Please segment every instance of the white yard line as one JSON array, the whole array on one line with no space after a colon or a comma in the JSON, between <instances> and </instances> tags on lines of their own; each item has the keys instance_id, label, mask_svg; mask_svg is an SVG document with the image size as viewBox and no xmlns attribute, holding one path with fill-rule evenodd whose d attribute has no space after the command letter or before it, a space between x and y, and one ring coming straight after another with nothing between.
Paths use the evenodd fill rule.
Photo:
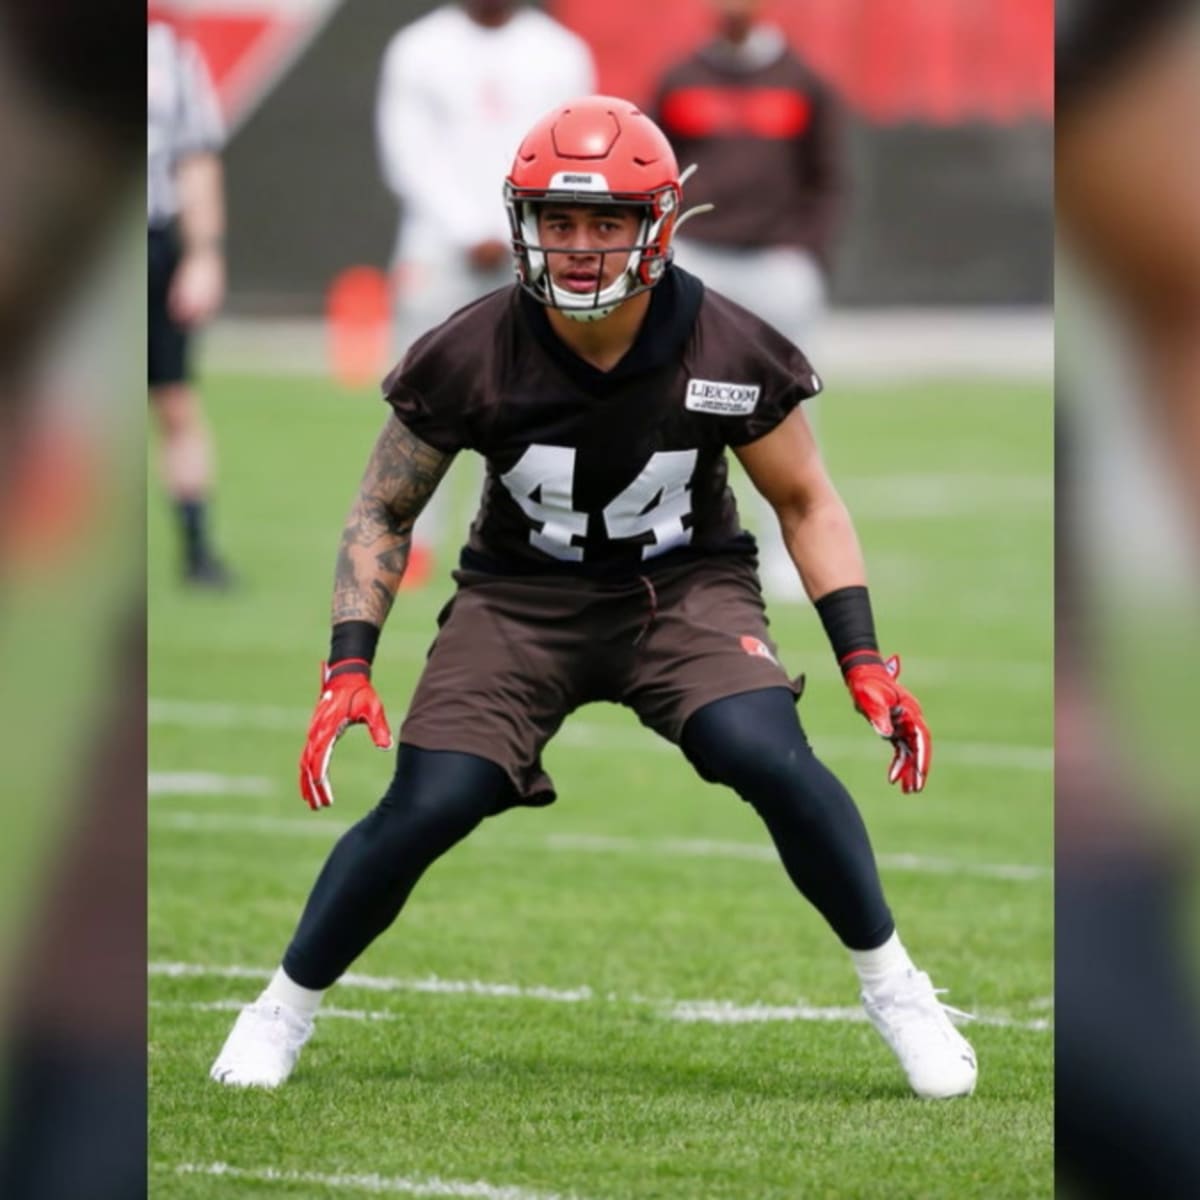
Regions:
<instances>
[{"instance_id":1,"label":"white yard line","mask_svg":"<svg viewBox=\"0 0 1200 1200\"><path fill-rule=\"evenodd\" d=\"M149 1001L149 1007L153 1009L178 1010L206 1012L239 1012L246 1004L246 999L227 998L218 1000L205 1002L193 1001ZM403 1019L403 1014L386 1011L374 1011L358 1009L350 1009L323 1004L317 1014L320 1019L330 1018L357 1021L368 1021L389 1022Z\"/></svg>"},{"instance_id":2,"label":"white yard line","mask_svg":"<svg viewBox=\"0 0 1200 1200\"><path fill-rule=\"evenodd\" d=\"M1053 695L1053 664L1049 657L1044 660L989 661L930 658L905 654L904 659L905 677L924 684L933 683L961 682L964 677L987 680L988 687L1040 693L1049 702Z\"/></svg>"},{"instance_id":3,"label":"white yard line","mask_svg":"<svg viewBox=\"0 0 1200 1200\"><path fill-rule=\"evenodd\" d=\"M965 678L986 678L988 689L1040 694L1049 702L1053 686L1053 665L1049 658L1041 660L989 660L928 657L906 654L904 658L905 676L923 685L961 682ZM281 635L276 639L275 631L255 628L249 634L240 626L234 625L224 629L197 631L191 640L188 630L173 631L172 644L193 650L233 652L250 648L285 653L294 650L294 639ZM427 632L410 632L400 628L388 631L382 653L384 662L424 663L433 639L434 627L431 619ZM268 706L250 706L262 710L291 713L305 728L312 711ZM801 606L790 606L778 601L769 606L792 612L804 611ZM796 657L798 666L803 652L798 649L786 657Z\"/></svg>"},{"instance_id":4,"label":"white yard line","mask_svg":"<svg viewBox=\"0 0 1200 1200\"><path fill-rule=\"evenodd\" d=\"M598 1000L655 1008L664 1019L689 1023L740 1024L783 1021L860 1022L867 1020L864 1011L856 1006L814 1006L803 1001L784 1006L711 999L691 1000L654 999L642 996L599 993L587 985L566 989L473 980L458 981L435 978L407 979L347 974L338 983L339 988L462 995L509 999L529 999L560 1003L575 1003ZM268 980L273 971L237 965L227 966L174 962L151 962L148 967L149 976L172 978L220 978ZM1005 1013L977 1014L972 1023L1032 1032L1045 1032L1053 1028L1049 1018L1022 1020ZM392 1019L375 1011L335 1007L320 1009L320 1015L341 1019L365 1021ZM171 1002L157 1006L183 1007L201 1011L227 1011L241 1007L245 1000L224 999L206 1002Z\"/></svg>"},{"instance_id":5,"label":"white yard line","mask_svg":"<svg viewBox=\"0 0 1200 1200\"><path fill-rule=\"evenodd\" d=\"M149 819L149 827L181 832L229 834L257 833L330 842L349 828L348 824L330 820L320 815L314 815L311 820L249 815L233 815L187 811L153 811Z\"/></svg>"},{"instance_id":6,"label":"white yard line","mask_svg":"<svg viewBox=\"0 0 1200 1200\"><path fill-rule=\"evenodd\" d=\"M152 726L195 728L273 730L304 732L313 715L311 709L293 708L278 706L206 701L194 701L151 698L148 703L148 723Z\"/></svg>"},{"instance_id":7,"label":"white yard line","mask_svg":"<svg viewBox=\"0 0 1200 1200\"><path fill-rule=\"evenodd\" d=\"M539 838L481 834L472 844L491 849L536 849L567 853L603 853L696 858L719 858L779 865L778 853L771 845L707 839L649 839L580 833L558 833ZM350 826L321 816L293 818L186 811L154 812L150 818L150 826L179 832L214 833L257 833L331 841ZM973 876L1024 882L1047 879L1052 875L1049 868L1028 864L982 863L906 853L878 854L878 862L884 870L918 873Z\"/></svg>"},{"instance_id":8,"label":"white yard line","mask_svg":"<svg viewBox=\"0 0 1200 1200\"><path fill-rule=\"evenodd\" d=\"M838 489L854 517L874 520L951 519L1003 513L1007 516L1018 513L1049 518L1053 503L1053 483L1050 474L975 474L944 473L838 477Z\"/></svg>"},{"instance_id":9,"label":"white yard line","mask_svg":"<svg viewBox=\"0 0 1200 1200\"><path fill-rule=\"evenodd\" d=\"M934 746L937 762L963 766L1036 772L1049 772L1053 769L1054 755L1052 747L1002 743L961 742L939 738ZM581 720L568 721L555 736L555 742L576 749L593 750L605 753L618 750L624 753L638 752L679 754L678 749L668 742L645 731L617 729ZM891 748L881 749L877 738L867 730L860 736L822 734L808 730L808 736L819 757L836 760L879 761Z\"/></svg>"},{"instance_id":10,"label":"white yard line","mask_svg":"<svg viewBox=\"0 0 1200 1200\"><path fill-rule=\"evenodd\" d=\"M767 863L776 867L779 863L778 852L771 845L704 839L640 839L603 835L565 834L549 834L541 843L546 849L590 852L637 853L650 855L732 859ZM934 856L900 853L878 855L877 860L884 869L936 874L961 874L1024 881L1047 878L1051 873L1047 868L1025 864L993 864L954 860ZM497 839L495 844L502 845L508 841ZM522 844L529 846L533 839Z\"/></svg>"},{"instance_id":11,"label":"white yard line","mask_svg":"<svg viewBox=\"0 0 1200 1200\"><path fill-rule=\"evenodd\" d=\"M415 979L369 976L351 972L342 976L338 986L381 992L399 991L432 994L470 995L497 998L531 999L560 1003L577 1003L595 998L591 988L557 989L540 986L524 987L514 984L471 981L444 980L433 976ZM148 965L149 975L174 978L209 977L268 980L274 971L242 966L217 967L201 964L155 962Z\"/></svg>"},{"instance_id":12,"label":"white yard line","mask_svg":"<svg viewBox=\"0 0 1200 1200\"><path fill-rule=\"evenodd\" d=\"M282 730L302 734L312 716L310 710L263 705L246 705L224 702L186 701L158 698L149 700L148 717L150 725L192 728ZM1048 773L1053 769L1053 748L1048 746L961 741L938 739L936 746L937 761L964 766ZM678 748L647 731L619 729L593 722L569 720L555 737L557 744L588 750L679 754ZM868 730L862 736L824 735L810 731L810 737L820 756L836 759L883 761L885 754Z\"/></svg>"},{"instance_id":13,"label":"white yard line","mask_svg":"<svg viewBox=\"0 0 1200 1200\"><path fill-rule=\"evenodd\" d=\"M188 772L180 771L172 772L150 771L147 777L147 791L149 796L265 796L273 794L277 789L270 778L253 776L246 777L194 771Z\"/></svg>"},{"instance_id":14,"label":"white yard line","mask_svg":"<svg viewBox=\"0 0 1200 1200\"><path fill-rule=\"evenodd\" d=\"M182 1163L173 1168L176 1175L199 1175L211 1177L288 1185L307 1184L333 1189L370 1193L436 1198L461 1198L465 1200L574 1200L566 1194L533 1191L519 1187L493 1184L482 1181L462 1181L420 1176L387 1177L376 1174L324 1174L315 1172L284 1170L271 1167L241 1168L220 1162L206 1164Z\"/></svg>"},{"instance_id":15,"label":"white yard line","mask_svg":"<svg viewBox=\"0 0 1200 1200\"><path fill-rule=\"evenodd\" d=\"M738 1024L783 1021L830 1021L862 1022L867 1020L865 1012L860 1008L837 1007L818 1007L802 1004L790 1006L772 1006L760 1004L740 1005L725 1001L680 1001L665 1014L672 1019L692 1023ZM1049 1031L1051 1023L1048 1019L1016 1020L1004 1014L983 1014L974 1016L970 1023L1039 1032Z\"/></svg>"}]
</instances>

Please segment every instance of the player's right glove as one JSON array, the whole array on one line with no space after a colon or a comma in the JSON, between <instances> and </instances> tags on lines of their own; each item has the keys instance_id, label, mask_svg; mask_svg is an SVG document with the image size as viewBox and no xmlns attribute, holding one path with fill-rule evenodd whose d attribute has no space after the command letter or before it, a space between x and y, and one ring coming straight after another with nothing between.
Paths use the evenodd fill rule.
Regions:
<instances>
[{"instance_id":1,"label":"player's right glove","mask_svg":"<svg viewBox=\"0 0 1200 1200\"><path fill-rule=\"evenodd\" d=\"M366 724L374 744L384 750L392 748L392 736L383 706L370 680L370 665L363 659L345 659L331 664L321 663L321 693L316 705L299 765L300 794L313 810L332 805L334 798L328 774L330 761L336 742L350 725L358 723Z\"/></svg>"},{"instance_id":2,"label":"player's right glove","mask_svg":"<svg viewBox=\"0 0 1200 1200\"><path fill-rule=\"evenodd\" d=\"M864 716L880 736L893 742L894 754L888 774L889 783L899 782L904 793L921 792L927 779L932 753L931 735L916 698L897 682L901 664L897 655L884 661L875 651L860 650L845 656L842 665L846 684L852 695L856 709Z\"/></svg>"}]
</instances>

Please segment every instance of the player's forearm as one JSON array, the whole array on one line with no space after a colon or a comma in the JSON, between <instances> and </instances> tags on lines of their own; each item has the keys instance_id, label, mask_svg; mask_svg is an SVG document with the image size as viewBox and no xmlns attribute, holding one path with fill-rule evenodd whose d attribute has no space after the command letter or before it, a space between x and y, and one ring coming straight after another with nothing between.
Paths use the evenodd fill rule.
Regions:
<instances>
[{"instance_id":1,"label":"player's forearm","mask_svg":"<svg viewBox=\"0 0 1200 1200\"><path fill-rule=\"evenodd\" d=\"M338 550L332 606L332 623L336 625L345 621L365 621L380 628L384 625L405 572L410 552L414 519L399 516L375 498L360 494L349 515Z\"/></svg>"},{"instance_id":2,"label":"player's forearm","mask_svg":"<svg viewBox=\"0 0 1200 1200\"><path fill-rule=\"evenodd\" d=\"M223 190L223 168L219 156L214 153L190 155L181 162L178 173L178 183L180 206L179 224L182 242L186 252L221 250L225 233L225 210Z\"/></svg>"},{"instance_id":3,"label":"player's forearm","mask_svg":"<svg viewBox=\"0 0 1200 1200\"><path fill-rule=\"evenodd\" d=\"M790 529L785 521L785 539L841 669L845 675L859 668L873 672L882 663L860 545L847 508L831 487L797 517ZM918 778L916 791L924 784Z\"/></svg>"},{"instance_id":4,"label":"player's forearm","mask_svg":"<svg viewBox=\"0 0 1200 1200\"><path fill-rule=\"evenodd\" d=\"M779 515L786 548L797 568L808 596L814 601L827 594L844 587L862 586L866 584L866 568L858 538L848 511L836 492L831 491L809 504L784 511Z\"/></svg>"},{"instance_id":5,"label":"player's forearm","mask_svg":"<svg viewBox=\"0 0 1200 1200\"><path fill-rule=\"evenodd\" d=\"M394 416L389 417L379 435L343 531L337 558L332 609L333 624L348 621L364 621L383 628L407 566L415 521L454 458L421 441Z\"/></svg>"}]
</instances>

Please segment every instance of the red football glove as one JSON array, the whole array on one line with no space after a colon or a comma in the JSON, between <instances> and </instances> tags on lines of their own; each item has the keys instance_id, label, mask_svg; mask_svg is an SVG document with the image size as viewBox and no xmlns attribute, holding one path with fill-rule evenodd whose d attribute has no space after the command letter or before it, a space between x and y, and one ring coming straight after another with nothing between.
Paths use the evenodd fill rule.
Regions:
<instances>
[{"instance_id":1,"label":"red football glove","mask_svg":"<svg viewBox=\"0 0 1200 1200\"><path fill-rule=\"evenodd\" d=\"M332 805L334 798L328 775L330 761L335 744L349 726L356 723L366 724L375 745L381 749L390 749L392 741L391 731L381 702L370 681L370 666L365 660L347 659L331 665L321 663L321 694L317 703L299 764L300 794L313 810Z\"/></svg>"},{"instance_id":2,"label":"red football glove","mask_svg":"<svg viewBox=\"0 0 1200 1200\"><path fill-rule=\"evenodd\" d=\"M879 735L891 741L895 752L888 774L889 783L899 782L905 794L921 791L927 779L932 753L931 736L916 698L897 682L900 670L900 659L894 655L885 662L874 652L858 651L843 658L845 681L852 695L856 709L866 718Z\"/></svg>"}]
</instances>

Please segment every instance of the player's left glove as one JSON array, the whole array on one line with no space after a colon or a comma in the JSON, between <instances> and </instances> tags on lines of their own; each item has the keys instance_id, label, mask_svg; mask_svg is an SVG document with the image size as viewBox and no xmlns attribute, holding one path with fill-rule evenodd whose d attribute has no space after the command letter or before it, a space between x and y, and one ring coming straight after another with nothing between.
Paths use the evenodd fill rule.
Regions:
<instances>
[{"instance_id":1,"label":"player's left glove","mask_svg":"<svg viewBox=\"0 0 1200 1200\"><path fill-rule=\"evenodd\" d=\"M894 754L888 774L889 783L899 782L904 793L921 792L927 779L932 753L931 737L919 704L913 695L897 682L900 670L900 659L895 655L885 661L876 651L861 650L845 656L841 663L846 684L853 698L856 709L864 716L880 736L893 742Z\"/></svg>"}]
</instances>

